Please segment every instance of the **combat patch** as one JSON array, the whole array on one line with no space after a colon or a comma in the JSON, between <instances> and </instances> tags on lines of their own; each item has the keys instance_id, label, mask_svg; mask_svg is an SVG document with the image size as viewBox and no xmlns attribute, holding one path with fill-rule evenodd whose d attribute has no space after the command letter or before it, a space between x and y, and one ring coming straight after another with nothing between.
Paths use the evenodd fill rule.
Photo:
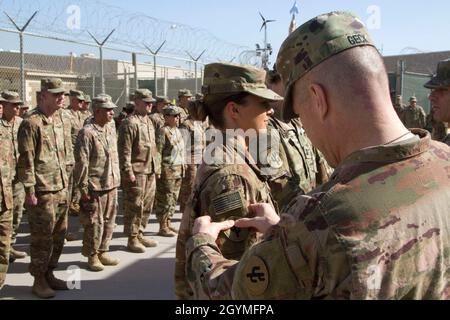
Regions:
<instances>
[{"instance_id":1,"label":"combat patch","mask_svg":"<svg viewBox=\"0 0 450 320\"><path fill-rule=\"evenodd\" d=\"M256 256L252 256L248 261L244 269L244 286L252 295L257 296L262 295L266 290L269 284L269 273L265 263L260 257Z\"/></svg>"}]
</instances>

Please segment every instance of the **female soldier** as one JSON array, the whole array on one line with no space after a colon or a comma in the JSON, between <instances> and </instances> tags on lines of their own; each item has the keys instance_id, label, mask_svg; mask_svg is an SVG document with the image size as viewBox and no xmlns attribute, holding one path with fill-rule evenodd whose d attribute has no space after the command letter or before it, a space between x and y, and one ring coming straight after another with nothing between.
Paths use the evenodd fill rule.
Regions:
<instances>
[{"instance_id":1,"label":"female soldier","mask_svg":"<svg viewBox=\"0 0 450 320\"><path fill-rule=\"evenodd\" d=\"M158 152L161 157L161 176L157 178L155 215L156 215L160 225L159 231L157 235L165 237L175 237L176 234L170 224L170 220L174 213L179 195L182 179L184 176L184 158L185 154L184 141L178 128L181 109L178 107L170 105L162 109L165 120L165 125L157 131L156 141Z\"/></svg>"},{"instance_id":2,"label":"female soldier","mask_svg":"<svg viewBox=\"0 0 450 320\"><path fill-rule=\"evenodd\" d=\"M183 299L192 298L192 293L185 279L190 276L185 274L185 242L189 238L193 222L197 217L207 214L211 216L214 222L241 218L248 215L248 206L253 203L261 202L272 203L270 192L261 173L249 153L248 145L250 141L236 135L232 138L218 143L219 138L224 138L226 133L239 131L258 132L266 130L269 117L274 113L269 103L283 99L264 85L265 71L249 66L243 66L231 64L216 63L205 66L203 91L205 99L192 102L197 104L196 108L202 121L208 116L211 124L220 131L220 135L215 135L215 141L208 146L204 153L203 162L198 169L192 194L183 216L177 241L175 276L175 292L178 298ZM224 256L230 259L240 259L245 250L259 239L257 234L244 229L233 228L219 236L218 244Z\"/></svg>"}]
</instances>

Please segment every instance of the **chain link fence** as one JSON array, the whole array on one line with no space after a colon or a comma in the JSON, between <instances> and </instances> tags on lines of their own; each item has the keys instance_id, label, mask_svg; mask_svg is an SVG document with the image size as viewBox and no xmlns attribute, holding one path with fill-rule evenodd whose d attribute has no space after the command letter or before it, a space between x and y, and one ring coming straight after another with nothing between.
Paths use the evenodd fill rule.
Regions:
<instances>
[{"instance_id":1,"label":"chain link fence","mask_svg":"<svg viewBox=\"0 0 450 320\"><path fill-rule=\"evenodd\" d=\"M92 96L102 92L102 81L104 81L105 93L109 94L120 108L124 107L130 95L137 88L148 88L156 95L176 99L178 90L185 88L190 90L194 93L201 90L203 74L203 65L192 60L180 57L155 56L150 53L129 51L103 47L102 57L103 67L103 80L101 76L101 63L99 46L65 39L52 38L30 33L23 33L24 73L24 98L27 104L32 108L36 106L36 91L40 91L40 79L47 77L57 77L62 79L67 90L74 89L81 90ZM9 50L0 50L0 90L10 90L21 92L21 56L19 36L20 32L6 29L0 29L0 37L8 43Z\"/></svg>"}]
</instances>

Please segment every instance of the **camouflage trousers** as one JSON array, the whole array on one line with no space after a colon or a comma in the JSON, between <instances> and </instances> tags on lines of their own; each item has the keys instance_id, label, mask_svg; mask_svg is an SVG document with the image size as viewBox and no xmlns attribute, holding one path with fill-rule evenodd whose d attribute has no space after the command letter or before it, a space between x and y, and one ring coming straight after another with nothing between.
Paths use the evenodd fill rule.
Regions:
<instances>
[{"instance_id":1,"label":"camouflage trousers","mask_svg":"<svg viewBox=\"0 0 450 320\"><path fill-rule=\"evenodd\" d=\"M82 254L87 257L99 253L108 251L110 242L112 238L114 229L117 212L117 188L106 191L90 191L89 193L91 200L87 202L80 201L80 220L84 228Z\"/></svg>"},{"instance_id":2,"label":"camouflage trousers","mask_svg":"<svg viewBox=\"0 0 450 320\"><path fill-rule=\"evenodd\" d=\"M27 207L31 238L30 245L30 251L31 261L29 269L32 276L39 276L56 268L63 249L65 237L67 229L67 189L55 192L36 192L36 196L38 200L38 205Z\"/></svg>"},{"instance_id":3,"label":"camouflage trousers","mask_svg":"<svg viewBox=\"0 0 450 320\"><path fill-rule=\"evenodd\" d=\"M161 222L171 218L175 212L176 208L177 200L178 199L181 186L182 178L172 179L167 179L163 177L157 180L156 195L155 214L159 222Z\"/></svg>"},{"instance_id":4,"label":"camouflage trousers","mask_svg":"<svg viewBox=\"0 0 450 320\"><path fill-rule=\"evenodd\" d=\"M12 239L11 243L13 244L17 241L16 240L18 229L22 220L24 208L25 195L25 191L24 186L21 182L17 181L13 181L13 224Z\"/></svg>"},{"instance_id":5,"label":"camouflage trousers","mask_svg":"<svg viewBox=\"0 0 450 320\"><path fill-rule=\"evenodd\" d=\"M81 195L80 189L74 184L73 177L73 165L71 166L66 166L69 182L69 190L68 194L69 200L69 204L68 209L70 209L70 207L75 207L79 206Z\"/></svg>"},{"instance_id":6,"label":"camouflage trousers","mask_svg":"<svg viewBox=\"0 0 450 320\"><path fill-rule=\"evenodd\" d=\"M9 262L9 257L11 241L12 229L12 210L8 210L0 212L0 290L2 286L3 286L8 268Z\"/></svg>"},{"instance_id":7,"label":"camouflage trousers","mask_svg":"<svg viewBox=\"0 0 450 320\"><path fill-rule=\"evenodd\" d=\"M185 175L182 181L180 193L179 197L180 209L181 212L184 212L186 205L186 204L189 199L191 195L197 171L197 165L186 165Z\"/></svg>"},{"instance_id":8,"label":"camouflage trousers","mask_svg":"<svg viewBox=\"0 0 450 320\"><path fill-rule=\"evenodd\" d=\"M139 233L143 233L147 226L153 207L155 198L156 186L156 181L155 174L145 175L136 175L136 182L131 184L128 180L128 177L122 177L124 217L124 232L128 237L133 236L133 237L138 236Z\"/></svg>"}]
</instances>

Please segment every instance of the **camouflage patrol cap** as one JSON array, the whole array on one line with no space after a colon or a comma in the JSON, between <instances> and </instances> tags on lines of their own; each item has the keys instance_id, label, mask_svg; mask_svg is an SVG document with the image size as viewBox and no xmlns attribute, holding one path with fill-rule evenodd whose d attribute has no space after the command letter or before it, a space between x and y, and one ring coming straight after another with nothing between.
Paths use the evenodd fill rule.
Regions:
<instances>
[{"instance_id":1,"label":"camouflage patrol cap","mask_svg":"<svg viewBox=\"0 0 450 320\"><path fill-rule=\"evenodd\" d=\"M411 96L409 100L411 102L417 102L417 98L415 96Z\"/></svg>"},{"instance_id":2,"label":"camouflage patrol cap","mask_svg":"<svg viewBox=\"0 0 450 320\"><path fill-rule=\"evenodd\" d=\"M192 94L190 90L186 89L182 89L178 91L178 97L184 97L182 96L188 97L192 97Z\"/></svg>"},{"instance_id":3,"label":"camouflage patrol cap","mask_svg":"<svg viewBox=\"0 0 450 320\"><path fill-rule=\"evenodd\" d=\"M128 102L124 108L124 110L130 110L130 111L134 110L135 106L135 103L133 102Z\"/></svg>"},{"instance_id":4,"label":"camouflage patrol cap","mask_svg":"<svg viewBox=\"0 0 450 320\"><path fill-rule=\"evenodd\" d=\"M1 101L14 104L23 105L24 103L20 98L19 94L17 92L9 91L3 91L1 94L2 101L1 99Z\"/></svg>"},{"instance_id":5,"label":"camouflage patrol cap","mask_svg":"<svg viewBox=\"0 0 450 320\"><path fill-rule=\"evenodd\" d=\"M206 99L208 96L221 95L233 95L245 92L270 101L280 101L284 99L273 91L267 88L265 81L266 71L247 65L241 65L226 63L213 63L205 66L204 73L204 84L202 88L202 92Z\"/></svg>"},{"instance_id":6,"label":"camouflage patrol cap","mask_svg":"<svg viewBox=\"0 0 450 320\"><path fill-rule=\"evenodd\" d=\"M316 17L303 24L289 35L280 48L276 64L278 73L280 74L286 90L286 94L284 104L283 117L287 120L298 117L292 109L291 91L294 83L314 68L329 58L351 48L362 46L375 46L369 36L368 32L363 23L358 17L348 12L330 12Z\"/></svg>"},{"instance_id":7,"label":"camouflage patrol cap","mask_svg":"<svg viewBox=\"0 0 450 320\"><path fill-rule=\"evenodd\" d=\"M165 106L162 110L163 115L173 115L171 116L179 115L181 112L180 108L176 107L178 106L171 105L167 105L169 106Z\"/></svg>"},{"instance_id":8,"label":"camouflage patrol cap","mask_svg":"<svg viewBox=\"0 0 450 320\"><path fill-rule=\"evenodd\" d=\"M85 101L85 96L83 92L79 90L70 90L69 92L69 96L77 98L80 101Z\"/></svg>"},{"instance_id":9,"label":"camouflage patrol cap","mask_svg":"<svg viewBox=\"0 0 450 320\"><path fill-rule=\"evenodd\" d=\"M449 87L450 85L450 59L448 59L439 62L437 68L437 72L430 81L423 86L429 89L442 88Z\"/></svg>"},{"instance_id":10,"label":"camouflage patrol cap","mask_svg":"<svg viewBox=\"0 0 450 320\"><path fill-rule=\"evenodd\" d=\"M156 97L156 102L159 103L163 102L165 104L170 104L171 102L166 98L168 97Z\"/></svg>"},{"instance_id":11,"label":"camouflage patrol cap","mask_svg":"<svg viewBox=\"0 0 450 320\"><path fill-rule=\"evenodd\" d=\"M55 94L62 93L66 93L65 89L63 87L63 83L61 79L57 78L46 78L41 80L41 91L45 91L45 90L51 93L57 93Z\"/></svg>"},{"instance_id":12,"label":"camouflage patrol cap","mask_svg":"<svg viewBox=\"0 0 450 320\"><path fill-rule=\"evenodd\" d=\"M93 107L93 108L112 109L117 108L117 107L112 101L112 97L106 94L100 94L92 99Z\"/></svg>"},{"instance_id":13,"label":"camouflage patrol cap","mask_svg":"<svg viewBox=\"0 0 450 320\"><path fill-rule=\"evenodd\" d=\"M137 89L134 94L134 100L141 100L145 102L156 102L156 101L153 97L153 95L151 91L147 89Z\"/></svg>"},{"instance_id":14,"label":"camouflage patrol cap","mask_svg":"<svg viewBox=\"0 0 450 320\"><path fill-rule=\"evenodd\" d=\"M87 103L91 103L92 101L90 95L86 94L84 94L84 101Z\"/></svg>"},{"instance_id":15,"label":"camouflage patrol cap","mask_svg":"<svg viewBox=\"0 0 450 320\"><path fill-rule=\"evenodd\" d=\"M204 96L202 93L196 93L195 98L197 100L203 100Z\"/></svg>"}]
</instances>

